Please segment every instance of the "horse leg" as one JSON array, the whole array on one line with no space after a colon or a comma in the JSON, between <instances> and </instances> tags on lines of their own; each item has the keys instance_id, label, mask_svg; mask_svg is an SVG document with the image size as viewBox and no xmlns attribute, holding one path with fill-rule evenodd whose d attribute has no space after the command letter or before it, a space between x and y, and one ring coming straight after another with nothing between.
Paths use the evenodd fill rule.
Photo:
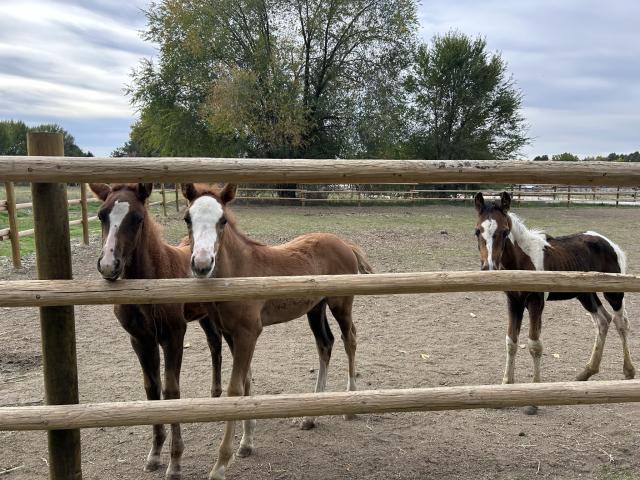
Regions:
<instances>
[{"instance_id":1,"label":"horse leg","mask_svg":"<svg viewBox=\"0 0 640 480\"><path fill-rule=\"evenodd\" d=\"M251 361L255 346L259 334L248 330L242 329L234 334L232 339L233 349L233 363L230 381L227 392L228 397L244 395L247 377L249 373ZM231 461L233 454L232 448L235 431L235 420L226 422L223 438L219 448L219 456L209 476L209 480L224 480L225 476L225 471Z\"/></svg>"},{"instance_id":2,"label":"horse leg","mask_svg":"<svg viewBox=\"0 0 640 480\"><path fill-rule=\"evenodd\" d=\"M327 378L327 373L332 351L332 347L334 342L334 338L327 320L326 313L326 301L323 300L311 310L307 314L309 325L315 338L319 359L319 368L315 388L316 393L325 391ZM302 422L301 427L304 431L314 427L316 417L305 417Z\"/></svg>"},{"instance_id":3,"label":"horse leg","mask_svg":"<svg viewBox=\"0 0 640 480\"><path fill-rule=\"evenodd\" d=\"M502 384L510 384L514 383L515 358L516 356L518 339L524 312L524 304L519 300L508 298L508 327L506 339L506 349L507 357Z\"/></svg>"},{"instance_id":4,"label":"horse leg","mask_svg":"<svg viewBox=\"0 0 640 480\"><path fill-rule=\"evenodd\" d=\"M242 458L250 456L255 451L254 442L254 434L256 423L256 419L250 419L248 420L243 420L243 434L239 448L236 453L236 456ZM251 396L251 381L252 377L250 367L245 378L244 387L244 396Z\"/></svg>"},{"instance_id":5,"label":"horse leg","mask_svg":"<svg viewBox=\"0 0 640 480\"><path fill-rule=\"evenodd\" d=\"M164 399L176 399L180 398L180 389L179 385L181 366L183 355L183 343L186 330L186 326L179 330L175 329L169 340L162 345L164 353L165 363L165 383L163 393ZM184 448L184 443L181 436L181 428L179 423L171 424L171 452L170 461L166 471L165 478L169 480L178 480L182 478L181 469L181 460Z\"/></svg>"},{"instance_id":6,"label":"horse leg","mask_svg":"<svg viewBox=\"0 0 640 480\"><path fill-rule=\"evenodd\" d=\"M544 307L544 298L543 294L532 294L527 303L527 309L529 312L529 335L528 346L533 362L533 382L538 384L541 380L541 359L543 350L543 346L540 339L541 329L542 314ZM533 405L525 408L525 413L529 415L535 415L538 411L538 407Z\"/></svg>"},{"instance_id":7,"label":"horse leg","mask_svg":"<svg viewBox=\"0 0 640 480\"><path fill-rule=\"evenodd\" d=\"M590 313L594 324L596 334L593 349L589 360L582 372L577 375L576 380L581 381L586 381L593 375L599 372L599 368L601 361L605 342L611 318L610 314L606 311L596 293L578 295L578 299L586 310Z\"/></svg>"},{"instance_id":8,"label":"horse leg","mask_svg":"<svg viewBox=\"0 0 640 480\"><path fill-rule=\"evenodd\" d=\"M146 395L148 400L159 400L161 395L160 363L159 348L154 338L140 337L131 336L130 339L134 350L138 358L143 371L144 384ZM164 425L159 424L153 426L152 446L145 462L144 471L150 472L158 469L160 465L160 456L163 445L166 438L166 434Z\"/></svg>"},{"instance_id":9,"label":"horse leg","mask_svg":"<svg viewBox=\"0 0 640 480\"><path fill-rule=\"evenodd\" d=\"M218 397L222 394L221 377L221 366L222 358L221 354L222 346L221 335L210 313L210 315L199 320L201 327L205 333L212 359L212 378L211 397Z\"/></svg>"},{"instance_id":10,"label":"horse leg","mask_svg":"<svg viewBox=\"0 0 640 480\"><path fill-rule=\"evenodd\" d=\"M332 313L340 327L345 350L348 358L348 376L347 391L357 391L356 384L355 357L357 344L356 339L356 329L352 319L352 309L353 297L342 297L337 299L330 301L329 306ZM352 414L344 415L345 420L352 420L356 416Z\"/></svg>"},{"instance_id":11,"label":"horse leg","mask_svg":"<svg viewBox=\"0 0 640 480\"><path fill-rule=\"evenodd\" d=\"M622 343L624 363L623 364L623 370L626 379L633 379L635 376L635 372L628 345L628 341L629 323L624 304L624 293L605 293L605 297L610 304L611 304L614 311L613 317L613 321L620 336Z\"/></svg>"}]
</instances>

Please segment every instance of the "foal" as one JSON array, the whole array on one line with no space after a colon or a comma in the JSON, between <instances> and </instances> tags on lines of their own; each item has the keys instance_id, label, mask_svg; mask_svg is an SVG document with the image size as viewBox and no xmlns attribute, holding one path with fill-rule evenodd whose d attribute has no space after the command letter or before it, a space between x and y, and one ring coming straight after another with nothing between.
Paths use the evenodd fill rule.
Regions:
<instances>
[{"instance_id":1,"label":"foal","mask_svg":"<svg viewBox=\"0 0 640 480\"><path fill-rule=\"evenodd\" d=\"M273 247L262 244L250 239L240 232L227 206L235 197L236 185L230 184L219 190L204 185L182 184L183 194L190 204L184 219L188 226L192 249L191 266L194 276L203 278L210 277L224 278L231 277L346 274L372 273L372 269L359 247L348 243L331 234L316 233L300 236L285 244ZM300 298L217 302L219 328L229 344L233 357L233 365L228 391L229 396L250 395L251 378L250 365L255 346L263 327L292 320L305 314L315 337L320 363L315 392L325 391L328 366L334 341L325 312L328 306L339 325L348 359L348 391L356 390L355 371L356 331L352 321L353 296L340 297ZM217 461L210 475L210 479L223 479L232 455L235 422L227 422ZM253 434L255 420L243 421L243 435L236 455L243 458L253 452ZM304 418L302 428L311 428L314 424L314 418Z\"/></svg>"},{"instance_id":2,"label":"foal","mask_svg":"<svg viewBox=\"0 0 640 480\"><path fill-rule=\"evenodd\" d=\"M478 239L482 270L506 269L510 270L581 271L590 271L610 273L626 273L626 256L618 245L600 234L592 231L559 237L553 237L542 232L528 229L516 215L509 212L511 200L509 193L503 192L499 203L486 204L481 193L476 194L475 203L478 219L475 233ZM627 339L629 324L624 306L624 293L604 293L605 298L613 310L613 317L604 307L596 293L569 293L505 292L508 300L509 320L506 341L507 358L503 383L514 383L514 369L518 338L525 307L529 312L529 349L534 365L533 382L540 382L540 365L543 347L540 339L542 311L546 300L564 300L576 298L591 315L596 329L596 337L590 360L582 372L577 376L577 380L586 380L598 372L609 325L612 319L621 338L624 358L623 371L627 379L634 379L635 371L630 355Z\"/></svg>"},{"instance_id":3,"label":"foal","mask_svg":"<svg viewBox=\"0 0 640 480\"><path fill-rule=\"evenodd\" d=\"M160 234L160 229L144 205L152 190L152 184L135 184L120 184L111 186L104 184L90 184L90 188L103 203L98 216L102 224L103 248L97 263L98 270L105 279L182 278L189 277L190 247L186 243L176 247L164 243ZM215 313L202 304L159 304L155 305L114 305L115 314L122 326L130 335L132 345L142 367L147 398L152 401L160 399L161 388L159 346L163 349L165 364L165 374L163 396L166 400L180 398L179 381L182 360L184 335L189 321L198 320L206 334L213 366L212 396L219 396L221 392L221 338L214 320L210 315ZM165 475L169 479L180 479L183 444L179 424L171 424L171 459ZM164 425L154 425L151 451L148 455L144 471L154 471L159 467L161 450L166 437Z\"/></svg>"}]
</instances>

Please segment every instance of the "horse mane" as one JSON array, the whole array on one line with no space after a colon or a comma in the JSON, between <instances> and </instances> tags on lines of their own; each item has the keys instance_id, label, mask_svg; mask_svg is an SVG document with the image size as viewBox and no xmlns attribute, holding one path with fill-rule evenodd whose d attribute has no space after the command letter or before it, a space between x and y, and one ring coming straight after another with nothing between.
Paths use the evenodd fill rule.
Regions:
<instances>
[{"instance_id":1,"label":"horse mane","mask_svg":"<svg viewBox=\"0 0 640 480\"><path fill-rule=\"evenodd\" d=\"M541 261L540 252L543 252L546 247L550 247L546 235L543 230L535 229L529 229L525 224L523 220L518 217L515 213L509 212L508 215L511 220L511 231L509 236L535 264L536 269L543 269L541 265L536 265L537 260Z\"/></svg>"}]
</instances>

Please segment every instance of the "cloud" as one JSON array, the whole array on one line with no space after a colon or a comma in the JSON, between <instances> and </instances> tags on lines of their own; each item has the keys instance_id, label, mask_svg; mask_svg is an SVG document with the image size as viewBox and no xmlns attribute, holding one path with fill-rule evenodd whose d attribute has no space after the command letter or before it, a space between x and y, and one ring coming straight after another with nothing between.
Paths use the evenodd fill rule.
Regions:
<instances>
[{"instance_id":1,"label":"cloud","mask_svg":"<svg viewBox=\"0 0 640 480\"><path fill-rule=\"evenodd\" d=\"M500 51L524 96L524 112L531 127L532 145L524 151L529 156L544 153L550 154L570 151L581 155L640 150L640 117L636 113L640 100L640 62L640 35L636 22L640 15L640 2L625 0L608 2L605 9L601 2L592 0L566 0L562 2L547 0L526 0L517 2L504 0L469 1L425 0L420 9L421 35L425 40L451 29L485 37L491 50Z\"/></svg>"},{"instance_id":2,"label":"cloud","mask_svg":"<svg viewBox=\"0 0 640 480\"><path fill-rule=\"evenodd\" d=\"M640 2L633 0L614 0L606 4L593 0L482 0L423 0L419 10L421 25L420 34L425 40L451 29L485 37L490 49L500 51L524 96L524 112L531 127L532 145L524 151L527 156L565 151L586 155L613 151L626 152L640 149L640 115L636 114L640 100L640 34L636 24L640 14ZM143 12L149 0L3 0L0 22L0 115L4 118L22 119L33 123L58 122L74 134L80 146L101 155L107 154L125 141L135 114L123 90L142 57L155 57L155 47L141 39L139 33L147 23Z\"/></svg>"},{"instance_id":3,"label":"cloud","mask_svg":"<svg viewBox=\"0 0 640 480\"><path fill-rule=\"evenodd\" d=\"M141 9L146 6L146 1L126 2L111 0L72 1L68 0L16 0L3 5L0 21L0 111L3 118L30 119L34 123L53 121L66 127L78 120L108 127L113 130L125 133L108 147L100 147L97 153L106 154L126 140L129 126L133 119L133 111L123 89L130 80L131 70L137 66L141 57L152 57L155 53L154 47L140 38L139 31L145 26L145 18ZM86 149L91 137L88 132L78 134L72 131L81 146ZM104 119L120 119L121 127L115 130L115 124Z\"/></svg>"}]
</instances>

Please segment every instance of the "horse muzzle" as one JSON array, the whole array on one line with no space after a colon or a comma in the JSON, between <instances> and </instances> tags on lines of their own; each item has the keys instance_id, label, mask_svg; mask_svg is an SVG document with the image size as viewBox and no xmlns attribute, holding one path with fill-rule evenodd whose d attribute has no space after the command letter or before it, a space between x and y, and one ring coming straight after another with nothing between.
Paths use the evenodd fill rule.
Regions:
<instances>
[{"instance_id":1,"label":"horse muzzle","mask_svg":"<svg viewBox=\"0 0 640 480\"><path fill-rule=\"evenodd\" d=\"M202 251L197 254L192 255L191 262L191 268L193 276L197 278L207 278L212 276L214 270L215 264L215 257L208 255Z\"/></svg>"},{"instance_id":2,"label":"horse muzzle","mask_svg":"<svg viewBox=\"0 0 640 480\"><path fill-rule=\"evenodd\" d=\"M110 259L107 261L102 255L98 260L97 264L97 268L99 272L105 280L114 281L118 279L121 275L123 271L124 266L124 262L117 258Z\"/></svg>"}]
</instances>

